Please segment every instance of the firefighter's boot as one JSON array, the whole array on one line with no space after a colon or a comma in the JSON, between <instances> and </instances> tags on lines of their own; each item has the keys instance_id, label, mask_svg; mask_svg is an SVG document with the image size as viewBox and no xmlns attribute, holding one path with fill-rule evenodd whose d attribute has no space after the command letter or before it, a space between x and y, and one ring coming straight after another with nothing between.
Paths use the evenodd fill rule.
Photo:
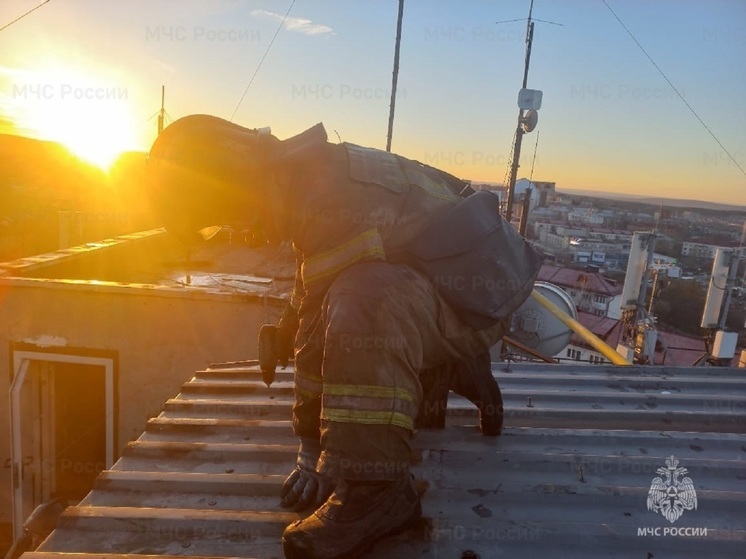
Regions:
<instances>
[{"instance_id":1,"label":"firefighter's boot","mask_svg":"<svg viewBox=\"0 0 746 559\"><path fill-rule=\"evenodd\" d=\"M421 504L412 477L408 474L397 481L354 481L342 480L327 501L306 519L296 521L287 527L283 535L283 551L287 559L350 559L365 551L381 538L401 531L421 517Z\"/></svg>"}]
</instances>

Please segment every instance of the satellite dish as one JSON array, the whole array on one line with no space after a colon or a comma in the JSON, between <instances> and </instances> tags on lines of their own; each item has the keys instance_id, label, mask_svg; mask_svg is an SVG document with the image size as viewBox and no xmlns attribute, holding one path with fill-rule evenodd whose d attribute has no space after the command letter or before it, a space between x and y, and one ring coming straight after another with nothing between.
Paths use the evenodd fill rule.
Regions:
<instances>
[{"instance_id":1,"label":"satellite dish","mask_svg":"<svg viewBox=\"0 0 746 559\"><path fill-rule=\"evenodd\" d=\"M549 357L559 354L569 344L573 331L530 296L519 309L513 314L509 336L537 353ZM552 284L545 282L536 282L533 288L573 318L577 320L577 310L570 296L562 289Z\"/></svg>"},{"instance_id":2,"label":"satellite dish","mask_svg":"<svg viewBox=\"0 0 746 559\"><path fill-rule=\"evenodd\" d=\"M535 110L527 110L521 119L521 124L525 133L529 133L534 130L538 122L538 112Z\"/></svg>"}]
</instances>

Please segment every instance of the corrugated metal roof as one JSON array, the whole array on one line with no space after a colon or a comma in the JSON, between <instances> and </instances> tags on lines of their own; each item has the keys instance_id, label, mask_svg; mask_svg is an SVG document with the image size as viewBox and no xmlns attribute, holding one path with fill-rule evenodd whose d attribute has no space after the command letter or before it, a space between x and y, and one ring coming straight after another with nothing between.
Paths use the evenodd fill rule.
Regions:
<instances>
[{"instance_id":1,"label":"corrugated metal roof","mask_svg":"<svg viewBox=\"0 0 746 559\"><path fill-rule=\"evenodd\" d=\"M416 436L413 469L422 490L424 518L420 525L376 545L368 558L588 558L609 557L660 558L745 557L746 539L746 370L721 368L601 367L562 365L500 365L493 366L506 400L506 430L500 438L481 437L472 405L454 396L445 431L420 431ZM49 539L29 559L57 559L70 552L117 558L118 554L267 558L282 558L280 537L284 527L298 516L279 507L278 495L282 480L294 465L296 441L291 431L292 371L282 371L270 389L262 384L257 366L200 370L165 407L136 441L130 443L112 469L101 473L92 492L77 506L67 508ZM671 455L687 470L697 496L697 510L686 510L673 524L646 506L650 484Z\"/></svg>"}]
</instances>

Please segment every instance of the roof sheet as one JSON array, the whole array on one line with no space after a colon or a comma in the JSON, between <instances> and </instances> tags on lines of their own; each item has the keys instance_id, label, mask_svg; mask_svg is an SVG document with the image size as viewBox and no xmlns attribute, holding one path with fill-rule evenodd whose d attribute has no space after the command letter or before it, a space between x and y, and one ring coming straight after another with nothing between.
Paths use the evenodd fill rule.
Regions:
<instances>
[{"instance_id":1,"label":"roof sheet","mask_svg":"<svg viewBox=\"0 0 746 559\"><path fill-rule=\"evenodd\" d=\"M506 430L500 438L483 437L476 428L477 419L470 403L452 397L446 429L419 431L414 440L413 471L421 487L424 515L421 524L376 545L367 558L589 558L608 557L743 558L746 545L746 376L742 369L498 364L493 367L506 401ZM134 555L282 558L279 540L284 527L299 515L280 509L278 495L281 482L294 465L296 442L291 430L290 409L293 399L292 369L280 373L271 388L263 385L256 365L199 371L148 425L146 431L128 446L112 469L101 473L92 492L77 506L67 508L53 533L29 559L59 559L69 553L120 559ZM672 522L647 507L650 486L672 455L687 471L696 492L697 506Z\"/></svg>"}]
</instances>

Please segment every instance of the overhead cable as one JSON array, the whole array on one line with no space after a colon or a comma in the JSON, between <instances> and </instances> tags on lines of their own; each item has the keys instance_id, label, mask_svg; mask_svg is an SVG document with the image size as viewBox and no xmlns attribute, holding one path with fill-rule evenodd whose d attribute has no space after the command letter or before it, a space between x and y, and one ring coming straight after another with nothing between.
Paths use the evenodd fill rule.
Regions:
<instances>
[{"instance_id":1,"label":"overhead cable","mask_svg":"<svg viewBox=\"0 0 746 559\"><path fill-rule=\"evenodd\" d=\"M689 110L702 125L710 135L717 143L730 159L745 176L746 171L723 144L674 85L637 39L608 4L606 0L602 0L604 4L627 33L632 39L658 72L665 80Z\"/></svg>"},{"instance_id":2,"label":"overhead cable","mask_svg":"<svg viewBox=\"0 0 746 559\"><path fill-rule=\"evenodd\" d=\"M23 14L7 24L0 28L0 32L1 32L22 19L41 7L49 2L51 0L45 0L35 7L28 11Z\"/></svg>"},{"instance_id":3,"label":"overhead cable","mask_svg":"<svg viewBox=\"0 0 746 559\"><path fill-rule=\"evenodd\" d=\"M283 26L296 1L297 0L292 0L292 1L281 21L275 33L269 43L260 61L236 106L229 120L232 122L234 117L245 97L264 61L276 38Z\"/></svg>"}]
</instances>

